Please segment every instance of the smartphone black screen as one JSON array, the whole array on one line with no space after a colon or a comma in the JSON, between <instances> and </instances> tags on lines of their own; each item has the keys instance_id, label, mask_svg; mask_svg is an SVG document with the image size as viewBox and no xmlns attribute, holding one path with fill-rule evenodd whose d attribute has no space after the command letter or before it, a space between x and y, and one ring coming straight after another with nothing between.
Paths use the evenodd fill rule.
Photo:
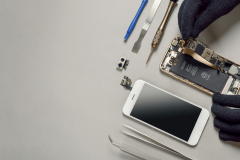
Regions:
<instances>
[{"instance_id":1,"label":"smartphone black screen","mask_svg":"<svg viewBox=\"0 0 240 160\"><path fill-rule=\"evenodd\" d=\"M145 83L141 92L136 102L130 115L153 126L171 134L183 140L188 141L202 109L195 106L178 98L158 89L151 86Z\"/></svg>"}]
</instances>

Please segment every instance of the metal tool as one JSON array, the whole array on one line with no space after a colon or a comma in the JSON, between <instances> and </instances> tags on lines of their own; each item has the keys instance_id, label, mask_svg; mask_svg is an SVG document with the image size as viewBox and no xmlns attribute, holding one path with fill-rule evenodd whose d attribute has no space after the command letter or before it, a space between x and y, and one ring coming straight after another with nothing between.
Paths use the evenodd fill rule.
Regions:
<instances>
[{"instance_id":1,"label":"metal tool","mask_svg":"<svg viewBox=\"0 0 240 160\"><path fill-rule=\"evenodd\" d=\"M138 157L143 159L146 160L161 160L157 158L143 152L138 150L126 145L117 143L113 141L109 135L108 136L108 137L111 143L116 146L118 147L123 151Z\"/></svg>"},{"instance_id":2,"label":"metal tool","mask_svg":"<svg viewBox=\"0 0 240 160\"><path fill-rule=\"evenodd\" d=\"M167 23L174 8L176 4L177 0L170 0L167 10L163 19L155 35L151 45L152 45L152 49L150 54L146 63L147 64L153 52L158 46L163 36L163 34L165 30Z\"/></svg>"},{"instance_id":3,"label":"metal tool","mask_svg":"<svg viewBox=\"0 0 240 160\"><path fill-rule=\"evenodd\" d=\"M139 50L141 46L141 43L148 30L150 27L151 23L158 8L161 2L161 0L155 0L153 4L149 14L144 24L143 23L143 27L141 31L140 35L138 39L135 43L133 47L132 52L137 53L138 53Z\"/></svg>"},{"instance_id":4,"label":"metal tool","mask_svg":"<svg viewBox=\"0 0 240 160\"><path fill-rule=\"evenodd\" d=\"M186 158L191 160L192 159L188 157L169 147L154 139L139 131L127 125L123 124L123 126L136 133L137 133L143 137L145 138L142 138L136 135L129 133L125 131L121 130L121 132L129 136L137 139L142 141L153 145L163 149L179 155Z\"/></svg>"},{"instance_id":5,"label":"metal tool","mask_svg":"<svg viewBox=\"0 0 240 160\"><path fill-rule=\"evenodd\" d=\"M140 6L138 11L135 16L130 25L124 38L124 40L128 39L129 36L134 28L141 13L145 6L148 1L149 0L143 0Z\"/></svg>"}]
</instances>

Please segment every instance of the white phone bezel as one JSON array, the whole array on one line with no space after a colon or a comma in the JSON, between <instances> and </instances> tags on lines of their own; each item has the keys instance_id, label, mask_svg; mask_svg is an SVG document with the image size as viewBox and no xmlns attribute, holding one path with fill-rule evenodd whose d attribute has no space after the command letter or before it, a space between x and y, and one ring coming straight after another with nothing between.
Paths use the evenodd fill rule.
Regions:
<instances>
[{"instance_id":1,"label":"white phone bezel","mask_svg":"<svg viewBox=\"0 0 240 160\"><path fill-rule=\"evenodd\" d=\"M137 80L134 85L134 86L131 91L123 108L123 113L127 116L132 118L149 126L168 135L173 137L192 146L196 145L198 142L203 131L207 121L209 117L209 111L204 108L200 107L199 106L188 101L179 97L164 90L150 84L146 82L141 80ZM196 123L188 141L183 140L160 129L155 127L132 116L130 114L139 96L144 85L144 84L148 84L149 85L165 92L180 99L189 103L193 105L202 109L202 110Z\"/></svg>"}]
</instances>

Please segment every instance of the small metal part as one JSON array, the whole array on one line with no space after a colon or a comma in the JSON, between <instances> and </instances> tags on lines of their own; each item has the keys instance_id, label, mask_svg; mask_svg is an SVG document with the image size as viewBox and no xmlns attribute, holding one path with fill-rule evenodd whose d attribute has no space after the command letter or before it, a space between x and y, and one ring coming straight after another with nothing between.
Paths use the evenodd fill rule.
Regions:
<instances>
[{"instance_id":1,"label":"small metal part","mask_svg":"<svg viewBox=\"0 0 240 160\"><path fill-rule=\"evenodd\" d=\"M177 58L173 57L171 57L170 62L171 63L174 65L176 65L176 64L178 60Z\"/></svg>"},{"instance_id":2,"label":"small metal part","mask_svg":"<svg viewBox=\"0 0 240 160\"><path fill-rule=\"evenodd\" d=\"M173 47L174 46L177 46L178 42L175 38L172 42Z\"/></svg>"},{"instance_id":3,"label":"small metal part","mask_svg":"<svg viewBox=\"0 0 240 160\"><path fill-rule=\"evenodd\" d=\"M168 57L167 55L166 58L162 64L162 65L164 69L168 67L166 66L171 66L172 64L171 58L172 59L173 58L177 58L178 55L177 54L175 51L170 51L172 52L168 53Z\"/></svg>"},{"instance_id":4,"label":"small metal part","mask_svg":"<svg viewBox=\"0 0 240 160\"><path fill-rule=\"evenodd\" d=\"M121 85L130 90L132 90L132 86L131 88L132 83L131 79L126 76L124 76L124 77L120 84Z\"/></svg>"},{"instance_id":5,"label":"small metal part","mask_svg":"<svg viewBox=\"0 0 240 160\"><path fill-rule=\"evenodd\" d=\"M232 86L229 90L229 92L231 92L235 95L239 92L240 86L239 88L240 84L240 80L235 80L233 84L232 85Z\"/></svg>"},{"instance_id":6,"label":"small metal part","mask_svg":"<svg viewBox=\"0 0 240 160\"><path fill-rule=\"evenodd\" d=\"M178 51L179 52L181 53L182 52L182 48L179 48Z\"/></svg>"},{"instance_id":7,"label":"small metal part","mask_svg":"<svg viewBox=\"0 0 240 160\"><path fill-rule=\"evenodd\" d=\"M129 59L128 61L126 57L121 57L118 64L117 65L117 69L122 70L123 68L126 69L129 63Z\"/></svg>"},{"instance_id":8,"label":"small metal part","mask_svg":"<svg viewBox=\"0 0 240 160\"><path fill-rule=\"evenodd\" d=\"M188 43L187 44L187 48L188 48L194 51L197 45L197 42L195 41L191 38L187 41Z\"/></svg>"},{"instance_id":9,"label":"small metal part","mask_svg":"<svg viewBox=\"0 0 240 160\"><path fill-rule=\"evenodd\" d=\"M177 52L173 51L171 51L171 57L169 61L171 64L176 65L177 61L178 61Z\"/></svg>"},{"instance_id":10,"label":"small metal part","mask_svg":"<svg viewBox=\"0 0 240 160\"><path fill-rule=\"evenodd\" d=\"M230 68L229 73L233 75L238 73L239 72L239 68L235 65L232 65Z\"/></svg>"},{"instance_id":11,"label":"small metal part","mask_svg":"<svg viewBox=\"0 0 240 160\"><path fill-rule=\"evenodd\" d=\"M203 53L202 56L202 57L208 61L210 61L211 58L213 54L213 51L209 50L211 49L206 48Z\"/></svg>"},{"instance_id":12,"label":"small metal part","mask_svg":"<svg viewBox=\"0 0 240 160\"><path fill-rule=\"evenodd\" d=\"M158 46L163 36L163 34L165 30L167 23L174 8L176 4L176 2L172 1L170 1L167 9L163 19L155 35L151 45L152 45L152 50L150 54L146 63L147 64L153 52Z\"/></svg>"},{"instance_id":13,"label":"small metal part","mask_svg":"<svg viewBox=\"0 0 240 160\"><path fill-rule=\"evenodd\" d=\"M181 38L178 45L182 48L184 47L185 41L182 39Z\"/></svg>"},{"instance_id":14,"label":"small metal part","mask_svg":"<svg viewBox=\"0 0 240 160\"><path fill-rule=\"evenodd\" d=\"M222 94L227 94L230 88L233 81L233 79L230 75L229 78L222 91Z\"/></svg>"},{"instance_id":15,"label":"small metal part","mask_svg":"<svg viewBox=\"0 0 240 160\"><path fill-rule=\"evenodd\" d=\"M159 6L161 2L161 0L155 0L153 4L149 14L146 20L143 25L140 35L138 39L135 43L133 47L132 52L137 53L138 53L139 50L141 46L141 43L148 30L150 27L150 26L155 14L156 13Z\"/></svg>"},{"instance_id":16,"label":"small metal part","mask_svg":"<svg viewBox=\"0 0 240 160\"><path fill-rule=\"evenodd\" d=\"M238 88L239 86L239 82L237 81L235 81L233 85L233 88Z\"/></svg>"}]
</instances>

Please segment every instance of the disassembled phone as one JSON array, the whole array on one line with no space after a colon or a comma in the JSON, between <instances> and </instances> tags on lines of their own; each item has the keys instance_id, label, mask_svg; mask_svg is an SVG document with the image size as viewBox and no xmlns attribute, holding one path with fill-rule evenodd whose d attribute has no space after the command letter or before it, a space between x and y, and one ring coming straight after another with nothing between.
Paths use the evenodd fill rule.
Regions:
<instances>
[{"instance_id":1,"label":"disassembled phone","mask_svg":"<svg viewBox=\"0 0 240 160\"><path fill-rule=\"evenodd\" d=\"M209 112L205 109L183 99L148 83L141 80L137 80L134 85L123 108L123 113L127 116L132 118L140 122L160 131L177 139L190 145L196 145L198 142L206 124L209 117Z\"/></svg>"},{"instance_id":2,"label":"disassembled phone","mask_svg":"<svg viewBox=\"0 0 240 160\"><path fill-rule=\"evenodd\" d=\"M215 53L200 42L196 39L190 38L185 42L181 37L175 37L171 42L160 64L160 70L176 78L212 95L215 93L220 93L230 95L237 95L239 91L240 85L240 65L225 58Z\"/></svg>"}]
</instances>

